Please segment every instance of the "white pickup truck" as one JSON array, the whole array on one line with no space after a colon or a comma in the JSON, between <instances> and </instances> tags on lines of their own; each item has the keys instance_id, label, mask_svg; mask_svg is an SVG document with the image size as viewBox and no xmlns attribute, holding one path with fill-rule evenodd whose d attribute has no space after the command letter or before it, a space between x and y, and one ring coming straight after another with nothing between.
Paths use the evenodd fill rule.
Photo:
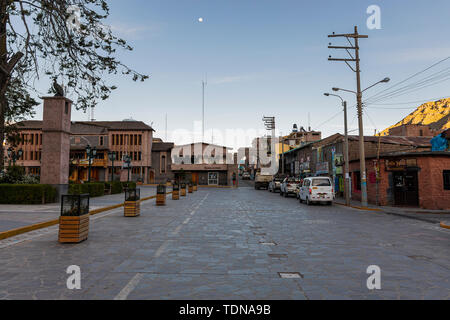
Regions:
<instances>
[{"instance_id":1,"label":"white pickup truck","mask_svg":"<svg viewBox=\"0 0 450 320\"><path fill-rule=\"evenodd\" d=\"M269 183L272 181L273 177L272 175L265 175L258 173L257 172L255 179L255 183L254 185L256 190L258 190L262 188L267 189L269 188Z\"/></svg>"}]
</instances>

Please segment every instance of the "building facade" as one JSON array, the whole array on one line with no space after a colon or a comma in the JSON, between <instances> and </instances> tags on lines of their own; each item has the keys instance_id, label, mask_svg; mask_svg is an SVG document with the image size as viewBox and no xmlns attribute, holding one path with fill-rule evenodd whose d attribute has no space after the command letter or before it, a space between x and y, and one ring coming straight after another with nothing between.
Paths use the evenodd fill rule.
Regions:
<instances>
[{"instance_id":1,"label":"building facade","mask_svg":"<svg viewBox=\"0 0 450 320\"><path fill-rule=\"evenodd\" d=\"M164 142L160 139L154 139L152 147L152 168L150 172L149 183L164 183L174 180L174 174L171 169L172 165L172 161L171 152L174 147L174 143Z\"/></svg>"},{"instance_id":2,"label":"building facade","mask_svg":"<svg viewBox=\"0 0 450 320\"><path fill-rule=\"evenodd\" d=\"M89 162L86 151L88 145L97 150L97 154L91 161L91 181L108 181L112 179L126 181L128 177L128 169L124 169L124 155L131 156L130 180L148 182L152 168L152 159L153 129L141 121L94 121L92 122L72 122L70 136L70 181L75 182L83 182L88 180ZM10 147L23 150L23 156L15 163L24 167L27 173L35 175L40 175L43 142L42 138L42 121L32 121L22 121L17 124L18 129L16 143ZM115 153L114 167L108 156L108 152Z\"/></svg>"},{"instance_id":3,"label":"building facade","mask_svg":"<svg viewBox=\"0 0 450 320\"><path fill-rule=\"evenodd\" d=\"M229 148L222 146L204 143L195 143L181 146L175 146L172 153L172 162L171 169L174 174L175 180L185 180L205 186L231 186L235 183L237 183L238 171L237 157L231 153Z\"/></svg>"},{"instance_id":4,"label":"building facade","mask_svg":"<svg viewBox=\"0 0 450 320\"><path fill-rule=\"evenodd\" d=\"M450 152L431 152L430 137L385 136L381 137L367 136L364 140L366 159L366 170L368 194L368 201L372 204L419 207L429 209L450 209L450 195L449 191L450 173ZM285 166L285 173L294 176L329 176L334 180L335 190L338 196L344 196L344 137L339 133L319 141L303 145L284 154ZM360 186L361 182L359 150L359 136L349 136L349 152L350 166L349 171L351 186L351 198L358 201L362 200Z\"/></svg>"}]
</instances>

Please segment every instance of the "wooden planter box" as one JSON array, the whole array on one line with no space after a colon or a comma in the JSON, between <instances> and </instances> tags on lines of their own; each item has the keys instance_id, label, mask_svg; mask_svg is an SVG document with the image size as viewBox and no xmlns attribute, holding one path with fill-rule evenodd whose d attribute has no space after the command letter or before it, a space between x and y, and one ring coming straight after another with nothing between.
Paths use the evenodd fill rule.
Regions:
<instances>
[{"instance_id":1,"label":"wooden planter box","mask_svg":"<svg viewBox=\"0 0 450 320\"><path fill-rule=\"evenodd\" d=\"M180 191L180 195L182 196L186 196L186 189L185 188L181 188Z\"/></svg>"},{"instance_id":2,"label":"wooden planter box","mask_svg":"<svg viewBox=\"0 0 450 320\"><path fill-rule=\"evenodd\" d=\"M188 191L189 193L193 193L193 186L188 186Z\"/></svg>"},{"instance_id":3,"label":"wooden planter box","mask_svg":"<svg viewBox=\"0 0 450 320\"><path fill-rule=\"evenodd\" d=\"M124 206L124 216L127 217L135 217L140 215L140 201L125 201Z\"/></svg>"},{"instance_id":4,"label":"wooden planter box","mask_svg":"<svg viewBox=\"0 0 450 320\"><path fill-rule=\"evenodd\" d=\"M193 186L193 191L196 192L194 191L198 191L198 186L196 185Z\"/></svg>"},{"instance_id":5,"label":"wooden planter box","mask_svg":"<svg viewBox=\"0 0 450 320\"><path fill-rule=\"evenodd\" d=\"M180 195L178 190L174 191L172 193L172 200L179 200L179 197Z\"/></svg>"},{"instance_id":6,"label":"wooden planter box","mask_svg":"<svg viewBox=\"0 0 450 320\"><path fill-rule=\"evenodd\" d=\"M60 243L78 243L83 241L88 238L89 228L89 218L90 216L89 213L81 216L60 216L59 221L59 236L58 238Z\"/></svg>"},{"instance_id":7,"label":"wooden planter box","mask_svg":"<svg viewBox=\"0 0 450 320\"><path fill-rule=\"evenodd\" d=\"M157 194L156 201L156 205L159 206L164 206L166 203L166 194Z\"/></svg>"}]
</instances>

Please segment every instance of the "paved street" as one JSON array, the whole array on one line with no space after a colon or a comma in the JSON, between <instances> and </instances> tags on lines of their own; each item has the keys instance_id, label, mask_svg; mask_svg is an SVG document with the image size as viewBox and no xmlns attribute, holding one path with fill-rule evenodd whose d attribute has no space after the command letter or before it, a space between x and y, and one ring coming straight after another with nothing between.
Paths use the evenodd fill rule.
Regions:
<instances>
[{"instance_id":1,"label":"paved street","mask_svg":"<svg viewBox=\"0 0 450 320\"><path fill-rule=\"evenodd\" d=\"M255 191L248 182L242 182L239 189L202 188L179 201L172 201L169 195L166 207L156 207L153 200L143 203L140 218L124 218L122 208L93 217L88 240L78 245L65 245L57 243L57 228L53 227L16 242L0 241L0 299L301 299L450 299L450 230L441 229L433 224L380 213L375 213L335 206L308 206L301 204L294 198L286 199L266 191ZM81 290L69 290L66 286L66 268L70 265L80 265L82 275ZM369 291L366 286L366 268L372 264L381 267L381 290ZM299 278L281 279L278 272L298 272Z\"/></svg>"}]
</instances>

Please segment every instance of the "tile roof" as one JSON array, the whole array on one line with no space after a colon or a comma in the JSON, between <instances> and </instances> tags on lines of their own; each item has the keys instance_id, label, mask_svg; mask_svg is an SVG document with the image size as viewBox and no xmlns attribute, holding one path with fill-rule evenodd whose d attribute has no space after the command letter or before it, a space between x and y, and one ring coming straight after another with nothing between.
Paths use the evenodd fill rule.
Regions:
<instances>
[{"instance_id":1,"label":"tile roof","mask_svg":"<svg viewBox=\"0 0 450 320\"><path fill-rule=\"evenodd\" d=\"M108 132L104 128L111 130L131 130L154 131L154 129L141 121L95 121L91 122L87 121L78 121L76 122L72 122L71 129L73 134L104 133ZM17 123L17 127L20 129L38 130L42 130L42 120L28 120Z\"/></svg>"}]
</instances>

